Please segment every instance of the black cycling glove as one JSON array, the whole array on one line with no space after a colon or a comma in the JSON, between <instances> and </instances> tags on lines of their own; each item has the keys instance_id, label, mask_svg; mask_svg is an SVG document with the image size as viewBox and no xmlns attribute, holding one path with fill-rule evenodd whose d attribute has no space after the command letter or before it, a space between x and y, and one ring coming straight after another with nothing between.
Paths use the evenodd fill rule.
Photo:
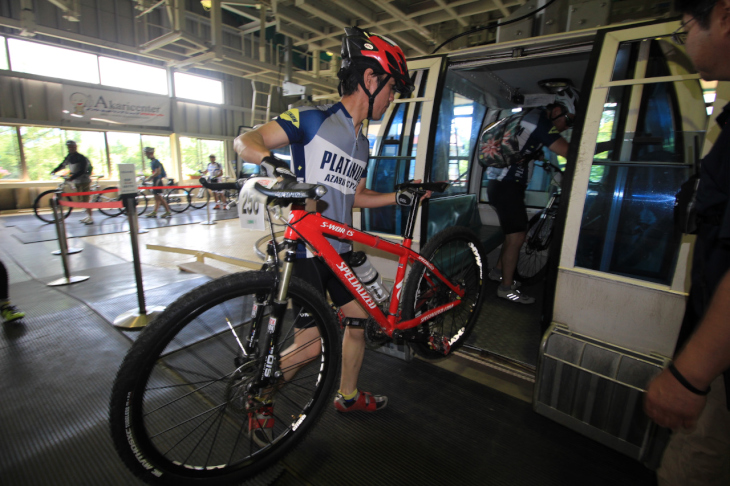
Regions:
<instances>
[{"instance_id":1,"label":"black cycling glove","mask_svg":"<svg viewBox=\"0 0 730 486\"><path fill-rule=\"evenodd\" d=\"M266 171L266 175L273 177L279 177L296 179L296 177L290 168L290 165L282 160L272 155L270 155L263 158L260 166Z\"/></svg>"},{"instance_id":2,"label":"black cycling glove","mask_svg":"<svg viewBox=\"0 0 730 486\"><path fill-rule=\"evenodd\" d=\"M396 203L400 206L412 206L417 199L418 199L418 195L415 189L409 188L400 188L396 193Z\"/></svg>"}]
</instances>

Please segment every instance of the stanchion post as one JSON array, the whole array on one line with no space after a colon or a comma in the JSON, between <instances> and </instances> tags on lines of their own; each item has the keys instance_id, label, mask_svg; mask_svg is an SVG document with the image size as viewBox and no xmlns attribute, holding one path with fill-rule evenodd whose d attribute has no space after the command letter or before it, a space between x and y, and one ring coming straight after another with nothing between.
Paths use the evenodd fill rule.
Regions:
<instances>
[{"instance_id":1,"label":"stanchion post","mask_svg":"<svg viewBox=\"0 0 730 486\"><path fill-rule=\"evenodd\" d=\"M59 190L51 201L54 217L54 222L56 226L59 241L60 249L52 252L53 255L66 255L79 253L83 250L80 248L69 248L68 246L67 235L65 225L65 218L62 210L59 206L58 201L61 193ZM60 243L62 239L63 243Z\"/></svg>"},{"instance_id":2,"label":"stanchion post","mask_svg":"<svg viewBox=\"0 0 730 486\"><path fill-rule=\"evenodd\" d=\"M217 224L217 222L211 220L210 205L210 201L206 204L207 220L207 221L202 222L199 224L208 225L212 225Z\"/></svg>"},{"instance_id":3,"label":"stanchion post","mask_svg":"<svg viewBox=\"0 0 730 486\"><path fill-rule=\"evenodd\" d=\"M64 273L64 277L48 283L47 286L58 286L67 285L87 280L90 276L71 276L69 270L67 255L69 255L66 238L64 218L61 210L59 210L57 196L50 199L54 217L54 222L56 226L58 239L60 250L58 254L60 254L62 258L62 262Z\"/></svg>"},{"instance_id":4,"label":"stanchion post","mask_svg":"<svg viewBox=\"0 0 730 486\"><path fill-rule=\"evenodd\" d=\"M138 236L138 223L136 209L136 194L121 194L127 213L130 232L135 278L137 288L138 310L131 310L124 313L117 317L114 322L114 326L130 329L135 329L145 327L155 316L163 311L164 307L159 306L147 309L145 300L142 276L141 261L139 251Z\"/></svg>"}]
</instances>

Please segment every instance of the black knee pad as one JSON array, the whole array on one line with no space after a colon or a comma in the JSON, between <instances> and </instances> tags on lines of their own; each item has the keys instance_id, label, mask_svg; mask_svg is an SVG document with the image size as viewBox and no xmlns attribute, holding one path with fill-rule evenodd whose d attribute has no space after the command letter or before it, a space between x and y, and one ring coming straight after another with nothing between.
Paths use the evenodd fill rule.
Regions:
<instances>
[{"instance_id":1,"label":"black knee pad","mask_svg":"<svg viewBox=\"0 0 730 486\"><path fill-rule=\"evenodd\" d=\"M367 321L367 318L356 318L346 317L343 321L343 325L347 327L350 327L364 329L365 326Z\"/></svg>"}]
</instances>

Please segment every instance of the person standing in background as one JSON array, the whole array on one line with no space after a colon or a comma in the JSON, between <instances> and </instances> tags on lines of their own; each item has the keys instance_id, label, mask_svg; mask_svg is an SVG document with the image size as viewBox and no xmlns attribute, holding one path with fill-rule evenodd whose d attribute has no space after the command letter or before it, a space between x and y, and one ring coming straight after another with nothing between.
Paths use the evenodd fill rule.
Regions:
<instances>
[{"instance_id":1,"label":"person standing in background","mask_svg":"<svg viewBox=\"0 0 730 486\"><path fill-rule=\"evenodd\" d=\"M155 149L151 147L144 147L144 155L150 160L150 167L152 171L151 181L153 186L160 186L164 185L163 179L167 176L163 165L155 157ZM156 218L158 209L161 203L166 210L161 217L164 218L169 218L172 216L170 208L167 202L162 196L162 189L154 189L152 190L155 203L153 211L146 216L149 218Z\"/></svg>"}]
</instances>

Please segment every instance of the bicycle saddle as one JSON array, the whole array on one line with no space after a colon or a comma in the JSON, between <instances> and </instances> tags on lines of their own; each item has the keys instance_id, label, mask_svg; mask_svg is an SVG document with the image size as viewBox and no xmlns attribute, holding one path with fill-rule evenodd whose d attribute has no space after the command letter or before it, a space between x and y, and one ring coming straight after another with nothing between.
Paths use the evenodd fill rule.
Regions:
<instances>
[{"instance_id":1,"label":"bicycle saddle","mask_svg":"<svg viewBox=\"0 0 730 486\"><path fill-rule=\"evenodd\" d=\"M395 190L397 191L401 189L414 189L419 192L433 191L434 192L444 192L448 187L451 183L443 181L445 182L437 182L419 183L407 182L396 185Z\"/></svg>"}]
</instances>

